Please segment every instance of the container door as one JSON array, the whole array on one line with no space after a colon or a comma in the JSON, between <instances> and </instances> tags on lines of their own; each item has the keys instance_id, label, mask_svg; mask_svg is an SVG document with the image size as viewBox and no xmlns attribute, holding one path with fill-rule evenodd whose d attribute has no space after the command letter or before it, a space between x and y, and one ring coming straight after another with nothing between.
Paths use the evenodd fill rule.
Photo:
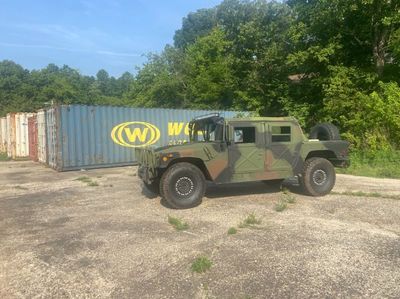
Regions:
<instances>
[{"instance_id":1,"label":"container door","mask_svg":"<svg viewBox=\"0 0 400 299\"><path fill-rule=\"evenodd\" d=\"M38 138L38 160L43 163L47 163L46 156L46 129L45 112L43 111L39 111L37 115Z\"/></svg>"},{"instance_id":2,"label":"container door","mask_svg":"<svg viewBox=\"0 0 400 299\"><path fill-rule=\"evenodd\" d=\"M47 158L49 166L53 168L56 168L56 154L57 149L56 124L55 110L56 109L52 108L46 111L46 117L47 139L47 152L48 156Z\"/></svg>"}]
</instances>

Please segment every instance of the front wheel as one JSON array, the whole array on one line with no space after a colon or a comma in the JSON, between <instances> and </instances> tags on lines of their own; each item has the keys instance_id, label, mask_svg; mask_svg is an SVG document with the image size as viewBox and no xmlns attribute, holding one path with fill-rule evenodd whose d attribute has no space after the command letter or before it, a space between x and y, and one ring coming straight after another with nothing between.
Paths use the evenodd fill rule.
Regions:
<instances>
[{"instance_id":1,"label":"front wheel","mask_svg":"<svg viewBox=\"0 0 400 299\"><path fill-rule=\"evenodd\" d=\"M336 176L335 170L332 164L327 160L323 158L311 158L305 162L303 171L301 179L301 184L304 190L308 195L315 196L323 196L327 194L331 191L335 184Z\"/></svg>"},{"instance_id":2,"label":"front wheel","mask_svg":"<svg viewBox=\"0 0 400 299\"><path fill-rule=\"evenodd\" d=\"M161 193L166 201L174 208L182 209L195 207L200 204L204 195L206 185L204 176L202 172L199 168L192 164L183 162L172 165L164 174L161 179L161 186L160 184Z\"/></svg>"}]
</instances>

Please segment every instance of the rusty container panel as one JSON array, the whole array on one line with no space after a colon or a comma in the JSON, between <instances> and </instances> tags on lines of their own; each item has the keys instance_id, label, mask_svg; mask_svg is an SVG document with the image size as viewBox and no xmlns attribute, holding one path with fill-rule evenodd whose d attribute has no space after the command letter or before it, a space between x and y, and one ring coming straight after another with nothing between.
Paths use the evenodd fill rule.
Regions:
<instances>
[{"instance_id":1,"label":"rusty container panel","mask_svg":"<svg viewBox=\"0 0 400 299\"><path fill-rule=\"evenodd\" d=\"M16 127L15 133L16 131L15 137L16 157L18 158L29 157L29 139L28 122L28 118L34 115L33 113L16 113L15 116L15 129Z\"/></svg>"},{"instance_id":2,"label":"rusty container panel","mask_svg":"<svg viewBox=\"0 0 400 299\"><path fill-rule=\"evenodd\" d=\"M7 119L6 117L2 117L1 119L0 117L0 152L3 153L7 153L7 146L8 132Z\"/></svg>"},{"instance_id":3,"label":"rusty container panel","mask_svg":"<svg viewBox=\"0 0 400 299\"><path fill-rule=\"evenodd\" d=\"M36 115L35 115L28 118L28 127L29 151L29 155L30 159L36 162L38 161L38 134L37 123L37 119Z\"/></svg>"},{"instance_id":4,"label":"rusty container panel","mask_svg":"<svg viewBox=\"0 0 400 299\"><path fill-rule=\"evenodd\" d=\"M57 137L60 133L58 130L58 122L61 121L59 117L56 117L56 111L59 109L54 108L50 108L45 111L46 125L46 134L47 156L47 164L54 169L63 170L63 167L60 162L57 163L56 159L61 156L62 153L58 151L60 140L57 139Z\"/></svg>"},{"instance_id":5,"label":"rusty container panel","mask_svg":"<svg viewBox=\"0 0 400 299\"><path fill-rule=\"evenodd\" d=\"M8 113L6 119L8 131L7 136L7 157L15 159L16 157L16 132L15 113Z\"/></svg>"},{"instance_id":6,"label":"rusty container panel","mask_svg":"<svg viewBox=\"0 0 400 299\"><path fill-rule=\"evenodd\" d=\"M47 163L47 148L46 143L47 145L46 136L46 115L44 110L41 110L37 112L37 135L38 139L37 142L38 144L37 149L38 161L43 163Z\"/></svg>"},{"instance_id":7,"label":"rusty container panel","mask_svg":"<svg viewBox=\"0 0 400 299\"><path fill-rule=\"evenodd\" d=\"M133 165L136 161L134 149L138 147L155 146L184 143L188 140L188 124L194 117L217 112L226 117L234 117L239 112L229 111L185 110L175 109L151 109L105 106L62 105L46 110L47 146L47 158L49 166L60 171L87 168L96 168L129 165Z\"/></svg>"}]
</instances>

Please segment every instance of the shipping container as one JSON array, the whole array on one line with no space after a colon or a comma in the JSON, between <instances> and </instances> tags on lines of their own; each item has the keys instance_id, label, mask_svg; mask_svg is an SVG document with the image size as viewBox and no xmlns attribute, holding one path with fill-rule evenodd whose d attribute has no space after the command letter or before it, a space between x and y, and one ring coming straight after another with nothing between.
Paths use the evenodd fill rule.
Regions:
<instances>
[{"instance_id":1,"label":"shipping container","mask_svg":"<svg viewBox=\"0 0 400 299\"><path fill-rule=\"evenodd\" d=\"M7 139L7 154L9 158L15 158L16 156L15 135L16 137L15 117L15 113L9 113L8 115L7 113L6 121L8 130Z\"/></svg>"},{"instance_id":2,"label":"shipping container","mask_svg":"<svg viewBox=\"0 0 400 299\"><path fill-rule=\"evenodd\" d=\"M28 122L28 118L34 115L33 113L16 113L15 117L16 133L15 141L16 149L16 157L29 157L29 139Z\"/></svg>"},{"instance_id":3,"label":"shipping container","mask_svg":"<svg viewBox=\"0 0 400 299\"><path fill-rule=\"evenodd\" d=\"M188 124L191 119L198 116L217 112L226 117L234 117L239 112L229 111L185 110L169 109L153 109L104 106L61 105L46 110L47 146L47 158L49 166L60 171L71 170L83 168L95 168L130 165L135 163L135 147L158 146L183 143L187 141L189 136Z\"/></svg>"},{"instance_id":4,"label":"shipping container","mask_svg":"<svg viewBox=\"0 0 400 299\"><path fill-rule=\"evenodd\" d=\"M37 133L38 139L37 143L38 143L37 149L38 161L43 163L47 163L47 152L46 143L47 145L46 136L46 115L44 110L41 110L37 112Z\"/></svg>"},{"instance_id":5,"label":"shipping container","mask_svg":"<svg viewBox=\"0 0 400 299\"><path fill-rule=\"evenodd\" d=\"M36 162L38 161L38 136L37 123L37 119L36 115L34 115L28 118L28 127L29 147L29 155L30 159Z\"/></svg>"},{"instance_id":6,"label":"shipping container","mask_svg":"<svg viewBox=\"0 0 400 299\"><path fill-rule=\"evenodd\" d=\"M28 118L34 115L33 113L8 113L7 116L7 122L8 129L7 140L7 152L8 156L14 159L18 158L29 157L29 145L28 122Z\"/></svg>"},{"instance_id":7,"label":"shipping container","mask_svg":"<svg viewBox=\"0 0 400 299\"><path fill-rule=\"evenodd\" d=\"M6 117L2 117L1 119L0 117L0 152L3 153L7 153L7 142L8 136L7 138L8 132L7 120Z\"/></svg>"}]
</instances>

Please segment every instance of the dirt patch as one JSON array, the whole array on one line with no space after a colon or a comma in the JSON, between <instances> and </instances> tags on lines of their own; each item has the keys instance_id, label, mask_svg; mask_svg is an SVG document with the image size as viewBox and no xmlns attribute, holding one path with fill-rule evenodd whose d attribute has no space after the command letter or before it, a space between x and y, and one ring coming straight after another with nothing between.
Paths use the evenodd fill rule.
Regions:
<instances>
[{"instance_id":1,"label":"dirt patch","mask_svg":"<svg viewBox=\"0 0 400 299\"><path fill-rule=\"evenodd\" d=\"M171 210L162 205L158 196L146 196L137 177L132 175L137 168L131 167L60 173L31 162L2 162L0 166L0 298L30 297L75 298L209 298L322 297L400 297L400 200L381 198L378 194L400 194L400 180L362 178L346 175L338 175L335 193L318 199L295 193L296 201L281 213L276 212L274 206L282 195L277 187L256 183L216 186L210 185L202 205L191 210ZM198 256L205 256L212 261L211 269L202 274L193 273L189 267ZM190 226L186 231L176 231L168 222L168 215L180 218ZM237 227L252 212L262 223L250 228ZM99 186L90 186L75 179L86 176L97 182ZM376 197L348 195L343 193L359 191L376 193ZM239 229L233 236L227 233L231 226Z\"/></svg>"}]
</instances>

